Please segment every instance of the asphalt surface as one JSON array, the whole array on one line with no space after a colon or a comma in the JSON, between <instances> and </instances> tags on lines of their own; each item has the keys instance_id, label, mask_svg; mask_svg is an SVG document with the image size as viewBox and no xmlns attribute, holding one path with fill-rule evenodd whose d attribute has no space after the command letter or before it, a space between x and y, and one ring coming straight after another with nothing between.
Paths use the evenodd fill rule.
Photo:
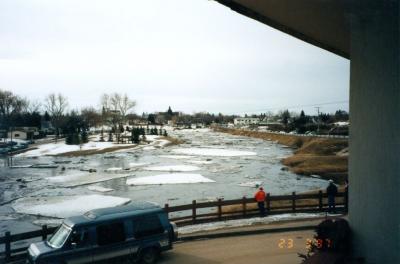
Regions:
<instances>
[{"instance_id":1,"label":"asphalt surface","mask_svg":"<svg viewBox=\"0 0 400 264\"><path fill-rule=\"evenodd\" d=\"M307 239L311 239L315 233L311 230L307 231L300 231L264 234L233 237L212 239L180 243L176 243L173 250L162 254L159 263L177 263L175 264L183 263L187 264L205 263L215 264L220 263L239 264L263 263L286 264L301 263L302 259L298 257L297 253L305 254L307 251Z\"/></svg>"}]
</instances>

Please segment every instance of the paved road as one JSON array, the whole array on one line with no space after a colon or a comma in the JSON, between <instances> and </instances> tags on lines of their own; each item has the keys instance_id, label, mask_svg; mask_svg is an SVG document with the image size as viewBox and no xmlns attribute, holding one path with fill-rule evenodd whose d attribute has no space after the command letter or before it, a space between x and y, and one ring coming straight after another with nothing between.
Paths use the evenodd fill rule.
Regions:
<instances>
[{"instance_id":1,"label":"paved road","mask_svg":"<svg viewBox=\"0 0 400 264\"><path fill-rule=\"evenodd\" d=\"M173 250L168 252L163 253L159 262L164 264L171 263L178 264L183 263L187 264L206 263L215 264L219 263L240 264L244 263L248 264L255 263L290 264L301 263L301 259L297 255L297 253L306 253L306 241L314 236L314 231L301 231L281 233L255 235L214 239L180 243L176 244ZM279 243L283 247L279 248Z\"/></svg>"}]
</instances>

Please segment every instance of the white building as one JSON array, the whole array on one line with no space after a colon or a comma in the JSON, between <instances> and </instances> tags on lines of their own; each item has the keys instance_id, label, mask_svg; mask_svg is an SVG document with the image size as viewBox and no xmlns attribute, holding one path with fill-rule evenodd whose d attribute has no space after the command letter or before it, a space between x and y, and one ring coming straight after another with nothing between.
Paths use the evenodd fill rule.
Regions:
<instances>
[{"instance_id":1,"label":"white building","mask_svg":"<svg viewBox=\"0 0 400 264\"><path fill-rule=\"evenodd\" d=\"M255 125L259 124L260 121L259 118L253 118L243 117L245 118L239 117L234 119L234 125L237 126L242 126Z\"/></svg>"}]
</instances>

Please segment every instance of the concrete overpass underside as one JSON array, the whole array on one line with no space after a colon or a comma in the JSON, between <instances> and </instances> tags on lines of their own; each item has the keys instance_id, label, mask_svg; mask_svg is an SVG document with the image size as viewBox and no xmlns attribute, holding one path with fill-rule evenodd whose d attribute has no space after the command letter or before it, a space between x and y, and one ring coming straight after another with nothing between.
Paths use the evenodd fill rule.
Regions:
<instances>
[{"instance_id":1,"label":"concrete overpass underside","mask_svg":"<svg viewBox=\"0 0 400 264\"><path fill-rule=\"evenodd\" d=\"M400 117L400 77L399 4L397 0L215 0L235 11L302 40L350 60L350 147L349 170L350 193L349 218L354 235L354 254L358 257L364 257L367 263L386 263L391 264L400 263Z\"/></svg>"}]
</instances>

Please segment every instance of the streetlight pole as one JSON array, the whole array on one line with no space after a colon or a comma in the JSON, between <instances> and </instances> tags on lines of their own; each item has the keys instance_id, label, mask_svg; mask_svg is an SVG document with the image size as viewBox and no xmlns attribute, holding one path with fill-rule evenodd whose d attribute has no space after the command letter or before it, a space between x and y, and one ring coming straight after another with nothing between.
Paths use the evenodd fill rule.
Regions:
<instances>
[{"instance_id":1,"label":"streetlight pole","mask_svg":"<svg viewBox=\"0 0 400 264\"><path fill-rule=\"evenodd\" d=\"M320 113L319 111L320 107L318 106L314 108L318 109L317 110L317 134L320 134Z\"/></svg>"}]
</instances>

